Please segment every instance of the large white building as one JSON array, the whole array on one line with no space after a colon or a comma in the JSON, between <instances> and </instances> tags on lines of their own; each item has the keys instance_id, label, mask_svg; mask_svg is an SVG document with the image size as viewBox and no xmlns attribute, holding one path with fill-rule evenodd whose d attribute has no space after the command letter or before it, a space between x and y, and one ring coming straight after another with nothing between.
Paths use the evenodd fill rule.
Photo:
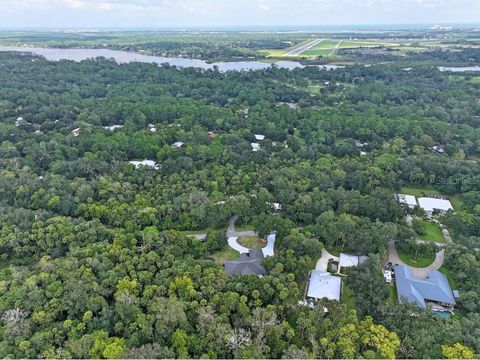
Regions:
<instances>
[{"instance_id":1,"label":"large white building","mask_svg":"<svg viewBox=\"0 0 480 360\"><path fill-rule=\"evenodd\" d=\"M441 214L446 214L448 210L452 210L453 212L453 207L450 201L445 199L432 198L426 197L420 197L422 198L418 198L418 201L419 207L423 209L426 213L431 215L435 210Z\"/></svg>"},{"instance_id":2,"label":"large white building","mask_svg":"<svg viewBox=\"0 0 480 360\"><path fill-rule=\"evenodd\" d=\"M318 299L326 298L330 300L335 300L340 301L341 285L341 278L337 276L334 276L327 272L319 270L312 270L310 277L307 294L307 297Z\"/></svg>"}]
</instances>

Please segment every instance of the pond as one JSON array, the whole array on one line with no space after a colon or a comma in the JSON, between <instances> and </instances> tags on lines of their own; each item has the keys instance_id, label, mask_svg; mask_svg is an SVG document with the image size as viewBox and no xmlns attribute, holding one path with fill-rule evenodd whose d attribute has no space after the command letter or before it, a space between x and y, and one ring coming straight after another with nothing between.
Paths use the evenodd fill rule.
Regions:
<instances>
[{"instance_id":1,"label":"pond","mask_svg":"<svg viewBox=\"0 0 480 360\"><path fill-rule=\"evenodd\" d=\"M184 67L193 67L205 69L213 69L216 65L220 71L243 71L267 69L271 64L258 61L244 61L222 62L208 63L204 60L187 58L164 57L147 55L131 52L107 49L68 48L61 48L17 47L0 47L0 51L9 51L27 53L31 53L43 56L48 60L53 61L66 60L79 61L99 57L111 58L119 63L138 62L162 64L167 63L173 66ZM291 70L297 68L301 68L306 67L299 62L293 61L280 61L273 63L279 67ZM344 67L335 65L313 65L320 68L329 70Z\"/></svg>"}]
</instances>

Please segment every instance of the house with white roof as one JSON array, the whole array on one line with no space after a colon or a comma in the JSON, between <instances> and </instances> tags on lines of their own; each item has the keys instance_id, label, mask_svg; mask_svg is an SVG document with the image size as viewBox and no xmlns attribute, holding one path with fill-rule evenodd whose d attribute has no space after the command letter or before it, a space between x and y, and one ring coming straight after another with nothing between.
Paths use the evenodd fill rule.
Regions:
<instances>
[{"instance_id":1,"label":"house with white roof","mask_svg":"<svg viewBox=\"0 0 480 360\"><path fill-rule=\"evenodd\" d=\"M317 299L328 298L326 299L340 301L341 287L341 278L337 276L334 276L327 272L319 270L312 270L311 272L308 286L307 297Z\"/></svg>"},{"instance_id":2,"label":"house with white roof","mask_svg":"<svg viewBox=\"0 0 480 360\"><path fill-rule=\"evenodd\" d=\"M399 203L407 205L411 210L417 206L418 206L415 196L404 194L397 194L397 198Z\"/></svg>"},{"instance_id":3,"label":"house with white roof","mask_svg":"<svg viewBox=\"0 0 480 360\"><path fill-rule=\"evenodd\" d=\"M254 135L256 140L259 141L261 141L265 139L265 135L257 134Z\"/></svg>"},{"instance_id":4,"label":"house with white roof","mask_svg":"<svg viewBox=\"0 0 480 360\"><path fill-rule=\"evenodd\" d=\"M78 136L80 135L80 128L75 128L77 129L72 130L72 134L77 137Z\"/></svg>"},{"instance_id":5,"label":"house with white roof","mask_svg":"<svg viewBox=\"0 0 480 360\"><path fill-rule=\"evenodd\" d=\"M113 125L109 126L104 126L104 128L113 132L114 131L117 129L123 128L123 125Z\"/></svg>"},{"instance_id":6,"label":"house with white roof","mask_svg":"<svg viewBox=\"0 0 480 360\"><path fill-rule=\"evenodd\" d=\"M176 142L172 144L172 148L176 148L177 149L181 148L184 144L183 142L179 141L177 142Z\"/></svg>"},{"instance_id":7,"label":"house with white roof","mask_svg":"<svg viewBox=\"0 0 480 360\"><path fill-rule=\"evenodd\" d=\"M252 151L256 152L256 151L260 150L260 144L258 143L251 143L252 149Z\"/></svg>"},{"instance_id":8,"label":"house with white roof","mask_svg":"<svg viewBox=\"0 0 480 360\"><path fill-rule=\"evenodd\" d=\"M159 167L155 161L146 159L142 161L129 161L130 164L134 165L136 169L141 168L139 167L144 166L152 168L158 171Z\"/></svg>"},{"instance_id":9,"label":"house with white roof","mask_svg":"<svg viewBox=\"0 0 480 360\"><path fill-rule=\"evenodd\" d=\"M438 212L439 214L444 215L451 209L453 212L453 207L450 201L446 199L426 197L418 198L418 203L419 207L423 209L428 215L432 215L434 212Z\"/></svg>"},{"instance_id":10,"label":"house with white roof","mask_svg":"<svg viewBox=\"0 0 480 360\"><path fill-rule=\"evenodd\" d=\"M357 266L361 264L367 260L369 258L366 256L360 256L342 253L340 253L338 267L338 271L336 272L340 273L342 267L352 267Z\"/></svg>"}]
</instances>

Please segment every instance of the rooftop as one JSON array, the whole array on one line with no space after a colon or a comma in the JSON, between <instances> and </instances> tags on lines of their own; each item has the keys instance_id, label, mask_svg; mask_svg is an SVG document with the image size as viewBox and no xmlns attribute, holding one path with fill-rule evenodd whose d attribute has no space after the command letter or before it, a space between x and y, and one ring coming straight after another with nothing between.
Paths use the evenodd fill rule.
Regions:
<instances>
[{"instance_id":1,"label":"rooftop","mask_svg":"<svg viewBox=\"0 0 480 360\"><path fill-rule=\"evenodd\" d=\"M420 197L422 198L418 198L418 203L421 208L428 212L433 212L431 211L437 210L444 211L453 210L453 207L450 201L445 199L434 198L426 197Z\"/></svg>"},{"instance_id":2,"label":"rooftop","mask_svg":"<svg viewBox=\"0 0 480 360\"><path fill-rule=\"evenodd\" d=\"M309 282L307 296L313 298L319 299L326 298L330 300L340 300L341 282L341 278L336 276L332 276L330 273L319 270L312 270Z\"/></svg>"},{"instance_id":3,"label":"rooftop","mask_svg":"<svg viewBox=\"0 0 480 360\"><path fill-rule=\"evenodd\" d=\"M137 170L140 166L144 166L152 168L158 170L159 168L155 161L146 159L142 161L129 161L130 164L134 165Z\"/></svg>"},{"instance_id":4,"label":"rooftop","mask_svg":"<svg viewBox=\"0 0 480 360\"><path fill-rule=\"evenodd\" d=\"M456 304L455 298L445 275L437 271L428 272L428 275L426 279L419 279L414 277L409 267L404 265L394 265L398 300L402 302L406 301L410 303L415 303L422 308L426 308L426 301L431 301L453 305Z\"/></svg>"},{"instance_id":5,"label":"rooftop","mask_svg":"<svg viewBox=\"0 0 480 360\"><path fill-rule=\"evenodd\" d=\"M258 276L266 274L266 269L260 264L264 256L262 249L252 249L247 253L241 254L239 259L225 262L224 266L226 271L229 276L234 275L258 275Z\"/></svg>"},{"instance_id":6,"label":"rooftop","mask_svg":"<svg viewBox=\"0 0 480 360\"><path fill-rule=\"evenodd\" d=\"M361 256L353 255L342 253L340 253L339 260L339 266L342 267L350 267L357 266L361 264L367 260L369 258L366 256Z\"/></svg>"},{"instance_id":7,"label":"rooftop","mask_svg":"<svg viewBox=\"0 0 480 360\"><path fill-rule=\"evenodd\" d=\"M404 194L398 194L398 199L399 203L402 203L408 205L409 207L413 207L417 206L417 202L415 196Z\"/></svg>"}]
</instances>

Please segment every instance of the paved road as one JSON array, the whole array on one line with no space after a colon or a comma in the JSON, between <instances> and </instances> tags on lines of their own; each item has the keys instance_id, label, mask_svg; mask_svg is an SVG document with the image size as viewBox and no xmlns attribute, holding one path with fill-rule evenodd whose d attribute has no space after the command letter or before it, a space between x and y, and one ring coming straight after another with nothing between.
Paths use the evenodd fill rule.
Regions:
<instances>
[{"instance_id":1,"label":"paved road","mask_svg":"<svg viewBox=\"0 0 480 360\"><path fill-rule=\"evenodd\" d=\"M295 56L299 55L304 52L310 49L318 44L323 41L325 40L323 39L316 39L314 40L309 42L296 48L285 54L285 56Z\"/></svg>"},{"instance_id":2,"label":"paved road","mask_svg":"<svg viewBox=\"0 0 480 360\"><path fill-rule=\"evenodd\" d=\"M442 249L436 253L436 257L432 264L426 267L422 268L417 268L410 266L406 265L400 258L397 253L394 240L388 243L389 261L394 264L402 264L407 266L411 269L414 276L424 279L427 278L427 273L431 271L436 271L442 266L444 261L445 249Z\"/></svg>"},{"instance_id":3,"label":"paved road","mask_svg":"<svg viewBox=\"0 0 480 360\"><path fill-rule=\"evenodd\" d=\"M229 223L227 229L227 237L247 237L257 236L259 235L255 232L250 230L251 231L236 231L235 228L235 223L238 218L238 216L233 216L229 219Z\"/></svg>"},{"instance_id":4,"label":"paved road","mask_svg":"<svg viewBox=\"0 0 480 360\"><path fill-rule=\"evenodd\" d=\"M228 245L235 250L237 250L240 254L249 252L249 249L241 245L237 242L238 238L239 237L228 237L227 242L228 240Z\"/></svg>"},{"instance_id":5,"label":"paved road","mask_svg":"<svg viewBox=\"0 0 480 360\"><path fill-rule=\"evenodd\" d=\"M342 42L344 40L340 40L332 50L329 55L333 55L336 51Z\"/></svg>"},{"instance_id":6,"label":"paved road","mask_svg":"<svg viewBox=\"0 0 480 360\"><path fill-rule=\"evenodd\" d=\"M322 255L317 261L315 269L318 270L326 272L328 268L328 263L330 259L331 259L338 262L339 260L339 258L330 254L326 249L322 249Z\"/></svg>"}]
</instances>

